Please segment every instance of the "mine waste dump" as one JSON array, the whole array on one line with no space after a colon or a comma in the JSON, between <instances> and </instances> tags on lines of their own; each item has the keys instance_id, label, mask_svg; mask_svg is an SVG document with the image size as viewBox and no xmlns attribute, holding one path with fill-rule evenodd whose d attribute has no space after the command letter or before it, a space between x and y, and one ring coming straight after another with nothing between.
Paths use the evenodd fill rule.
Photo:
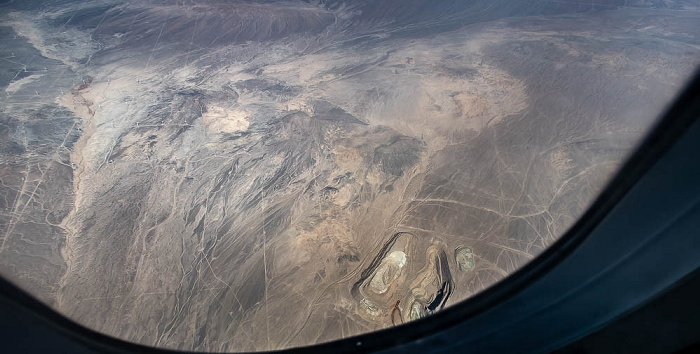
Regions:
<instances>
[{"instance_id":1,"label":"mine waste dump","mask_svg":"<svg viewBox=\"0 0 700 354\"><path fill-rule=\"evenodd\" d=\"M558 240L578 220L654 124L700 62L700 10L698 1L667 1L353 0L49 1L29 0L0 2L0 241L0 274L67 318L109 336L149 346L195 351L261 351L312 345L435 317L516 272Z\"/></svg>"}]
</instances>

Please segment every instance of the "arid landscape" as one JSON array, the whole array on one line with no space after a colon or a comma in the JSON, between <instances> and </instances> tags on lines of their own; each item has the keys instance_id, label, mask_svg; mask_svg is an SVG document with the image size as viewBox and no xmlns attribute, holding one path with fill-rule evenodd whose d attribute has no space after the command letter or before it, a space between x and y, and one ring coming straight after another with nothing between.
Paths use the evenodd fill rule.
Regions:
<instances>
[{"instance_id":1,"label":"arid landscape","mask_svg":"<svg viewBox=\"0 0 700 354\"><path fill-rule=\"evenodd\" d=\"M700 1L427 1L421 0L345 1L99 1L5 1L0 7L0 197L0 273L64 315L99 332L146 345L197 351L246 351L280 349L325 342L412 321L466 299L511 274L557 240L578 219L681 88L700 62Z\"/></svg>"}]
</instances>

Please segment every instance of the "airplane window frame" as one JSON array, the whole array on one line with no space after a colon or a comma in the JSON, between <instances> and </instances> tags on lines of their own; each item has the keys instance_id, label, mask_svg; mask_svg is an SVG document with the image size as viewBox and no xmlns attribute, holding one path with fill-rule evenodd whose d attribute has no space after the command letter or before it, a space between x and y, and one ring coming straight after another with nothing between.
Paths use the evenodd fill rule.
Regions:
<instances>
[{"instance_id":1,"label":"airplane window frame","mask_svg":"<svg viewBox=\"0 0 700 354\"><path fill-rule=\"evenodd\" d=\"M407 345L456 325L493 307L531 285L565 259L581 245L599 224L646 173L657 163L700 117L700 71L696 71L689 83L680 93L646 136L586 211L567 232L541 254L518 270L490 287L472 297L428 317L394 327L325 343L285 350L291 353L316 352L329 352L376 351L394 348L399 345ZM150 352L173 353L178 351L145 346L114 338L82 326L53 310L5 279L0 277L0 302L32 316L34 321L41 322L60 335L95 351L120 352Z\"/></svg>"}]
</instances>

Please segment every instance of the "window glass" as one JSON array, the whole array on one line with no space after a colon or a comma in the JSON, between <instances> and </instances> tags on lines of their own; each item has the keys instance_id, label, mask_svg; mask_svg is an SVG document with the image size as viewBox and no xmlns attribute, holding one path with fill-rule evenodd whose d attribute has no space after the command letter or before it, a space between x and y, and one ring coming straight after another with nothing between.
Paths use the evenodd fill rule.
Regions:
<instances>
[{"instance_id":1,"label":"window glass","mask_svg":"<svg viewBox=\"0 0 700 354\"><path fill-rule=\"evenodd\" d=\"M0 210L0 274L66 316L89 328L129 341L160 347L200 351L253 351L305 346L394 326L446 310L508 276L554 243L584 212L692 74L700 60L700 13L697 1L430 1L426 0L342 1L102 1L6 1L0 4Z\"/></svg>"}]
</instances>

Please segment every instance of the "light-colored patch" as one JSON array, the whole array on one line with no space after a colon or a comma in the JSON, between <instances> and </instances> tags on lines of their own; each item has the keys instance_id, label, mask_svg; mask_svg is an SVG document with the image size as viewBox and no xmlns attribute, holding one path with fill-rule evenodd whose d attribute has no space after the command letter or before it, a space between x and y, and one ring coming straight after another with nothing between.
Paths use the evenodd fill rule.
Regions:
<instances>
[{"instance_id":1,"label":"light-colored patch","mask_svg":"<svg viewBox=\"0 0 700 354\"><path fill-rule=\"evenodd\" d=\"M31 83L37 80L43 76L43 74L34 74L29 76L28 76L10 83L5 90L5 92L9 94L13 94L19 91L23 86Z\"/></svg>"},{"instance_id":2,"label":"light-colored patch","mask_svg":"<svg viewBox=\"0 0 700 354\"><path fill-rule=\"evenodd\" d=\"M382 313L377 306L370 301L364 298L360 300L360 304L363 309L370 315L376 317L380 317L383 315Z\"/></svg>"},{"instance_id":3,"label":"light-colored patch","mask_svg":"<svg viewBox=\"0 0 700 354\"><path fill-rule=\"evenodd\" d=\"M565 178L575 166L572 160L569 155L564 149L560 147L553 151L550 155L549 160L557 174L559 178Z\"/></svg>"},{"instance_id":4,"label":"light-colored patch","mask_svg":"<svg viewBox=\"0 0 700 354\"><path fill-rule=\"evenodd\" d=\"M388 263L383 267L378 268L375 275L369 283L369 289L373 291L378 294L383 294L387 291L389 286L398 276L398 270L390 264Z\"/></svg>"},{"instance_id":5,"label":"light-colored patch","mask_svg":"<svg viewBox=\"0 0 700 354\"><path fill-rule=\"evenodd\" d=\"M484 114L487 108L487 104L486 100L482 97L468 93L462 92L452 97L462 112L465 118L471 118Z\"/></svg>"},{"instance_id":6,"label":"light-colored patch","mask_svg":"<svg viewBox=\"0 0 700 354\"><path fill-rule=\"evenodd\" d=\"M80 138L75 145L74 151L71 155L71 161L76 167L73 180L73 191L75 195L74 206L75 211L82 205L82 195L80 192L80 185L87 165L93 166L90 162L92 156L86 148L90 140L94 133L94 126L92 123L94 112L92 108L93 103L77 93L69 93L57 98L57 103L72 111L76 115L82 119L84 128Z\"/></svg>"},{"instance_id":7,"label":"light-colored patch","mask_svg":"<svg viewBox=\"0 0 700 354\"><path fill-rule=\"evenodd\" d=\"M346 186L346 187L341 188L335 197L333 201L334 204L341 207L344 207L348 205L352 199L351 199L355 194L351 187L350 186Z\"/></svg>"},{"instance_id":8,"label":"light-colored patch","mask_svg":"<svg viewBox=\"0 0 700 354\"><path fill-rule=\"evenodd\" d=\"M279 108L288 111L298 111L306 113L313 116L313 108L304 97L295 97L286 102L284 102L282 107Z\"/></svg>"},{"instance_id":9,"label":"light-colored patch","mask_svg":"<svg viewBox=\"0 0 700 354\"><path fill-rule=\"evenodd\" d=\"M91 193L81 188L81 183L95 174L102 167L108 165L108 158L120 137L138 125L138 121L146 114L148 108L134 103L137 98L146 102L152 100L154 93L160 85L157 72L142 72L136 69L128 67L104 69L108 75L95 77L88 86L80 90L76 88L56 98L56 103L66 108L82 119L82 132L71 156L71 161L76 167L74 174L75 209L88 202L84 199Z\"/></svg>"},{"instance_id":10,"label":"light-colored patch","mask_svg":"<svg viewBox=\"0 0 700 354\"><path fill-rule=\"evenodd\" d=\"M321 221L313 230L302 231L294 237L291 246L292 252L289 254L291 257L289 265L294 266L312 262L318 263L319 267L326 260L318 255L330 255L335 254L346 245L352 242L352 234L347 227L345 218L332 218Z\"/></svg>"},{"instance_id":11,"label":"light-colored patch","mask_svg":"<svg viewBox=\"0 0 700 354\"><path fill-rule=\"evenodd\" d=\"M213 134L224 133L233 133L247 130L250 124L247 113L244 109L226 108L214 105L209 105L207 108L207 112L202 115L202 120L207 133Z\"/></svg>"},{"instance_id":12,"label":"light-colored patch","mask_svg":"<svg viewBox=\"0 0 700 354\"><path fill-rule=\"evenodd\" d=\"M478 132L489 124L495 124L499 122L505 117L516 113L524 109L527 105L527 98L524 84L501 70L493 67L480 67L478 75L468 79L451 77L446 75L427 75L422 78L421 83L423 94L419 100L421 109L425 111L429 109L433 111L431 125L445 132L453 130L470 130Z\"/></svg>"},{"instance_id":13,"label":"light-colored patch","mask_svg":"<svg viewBox=\"0 0 700 354\"><path fill-rule=\"evenodd\" d=\"M334 146L333 153L335 158L334 160L337 165L342 169L347 171L356 172L362 167L362 163L363 159L358 150L349 147L341 146Z\"/></svg>"},{"instance_id":14,"label":"light-colored patch","mask_svg":"<svg viewBox=\"0 0 700 354\"><path fill-rule=\"evenodd\" d=\"M23 37L45 57L57 60L77 70L79 61L84 59L100 49L99 43L93 41L89 33L70 27L65 28L61 31L50 32L41 30L38 25L43 20L43 16L50 17L43 13L39 16L34 16L23 13L13 12L8 15L9 21L6 23L13 28L17 34Z\"/></svg>"}]
</instances>

